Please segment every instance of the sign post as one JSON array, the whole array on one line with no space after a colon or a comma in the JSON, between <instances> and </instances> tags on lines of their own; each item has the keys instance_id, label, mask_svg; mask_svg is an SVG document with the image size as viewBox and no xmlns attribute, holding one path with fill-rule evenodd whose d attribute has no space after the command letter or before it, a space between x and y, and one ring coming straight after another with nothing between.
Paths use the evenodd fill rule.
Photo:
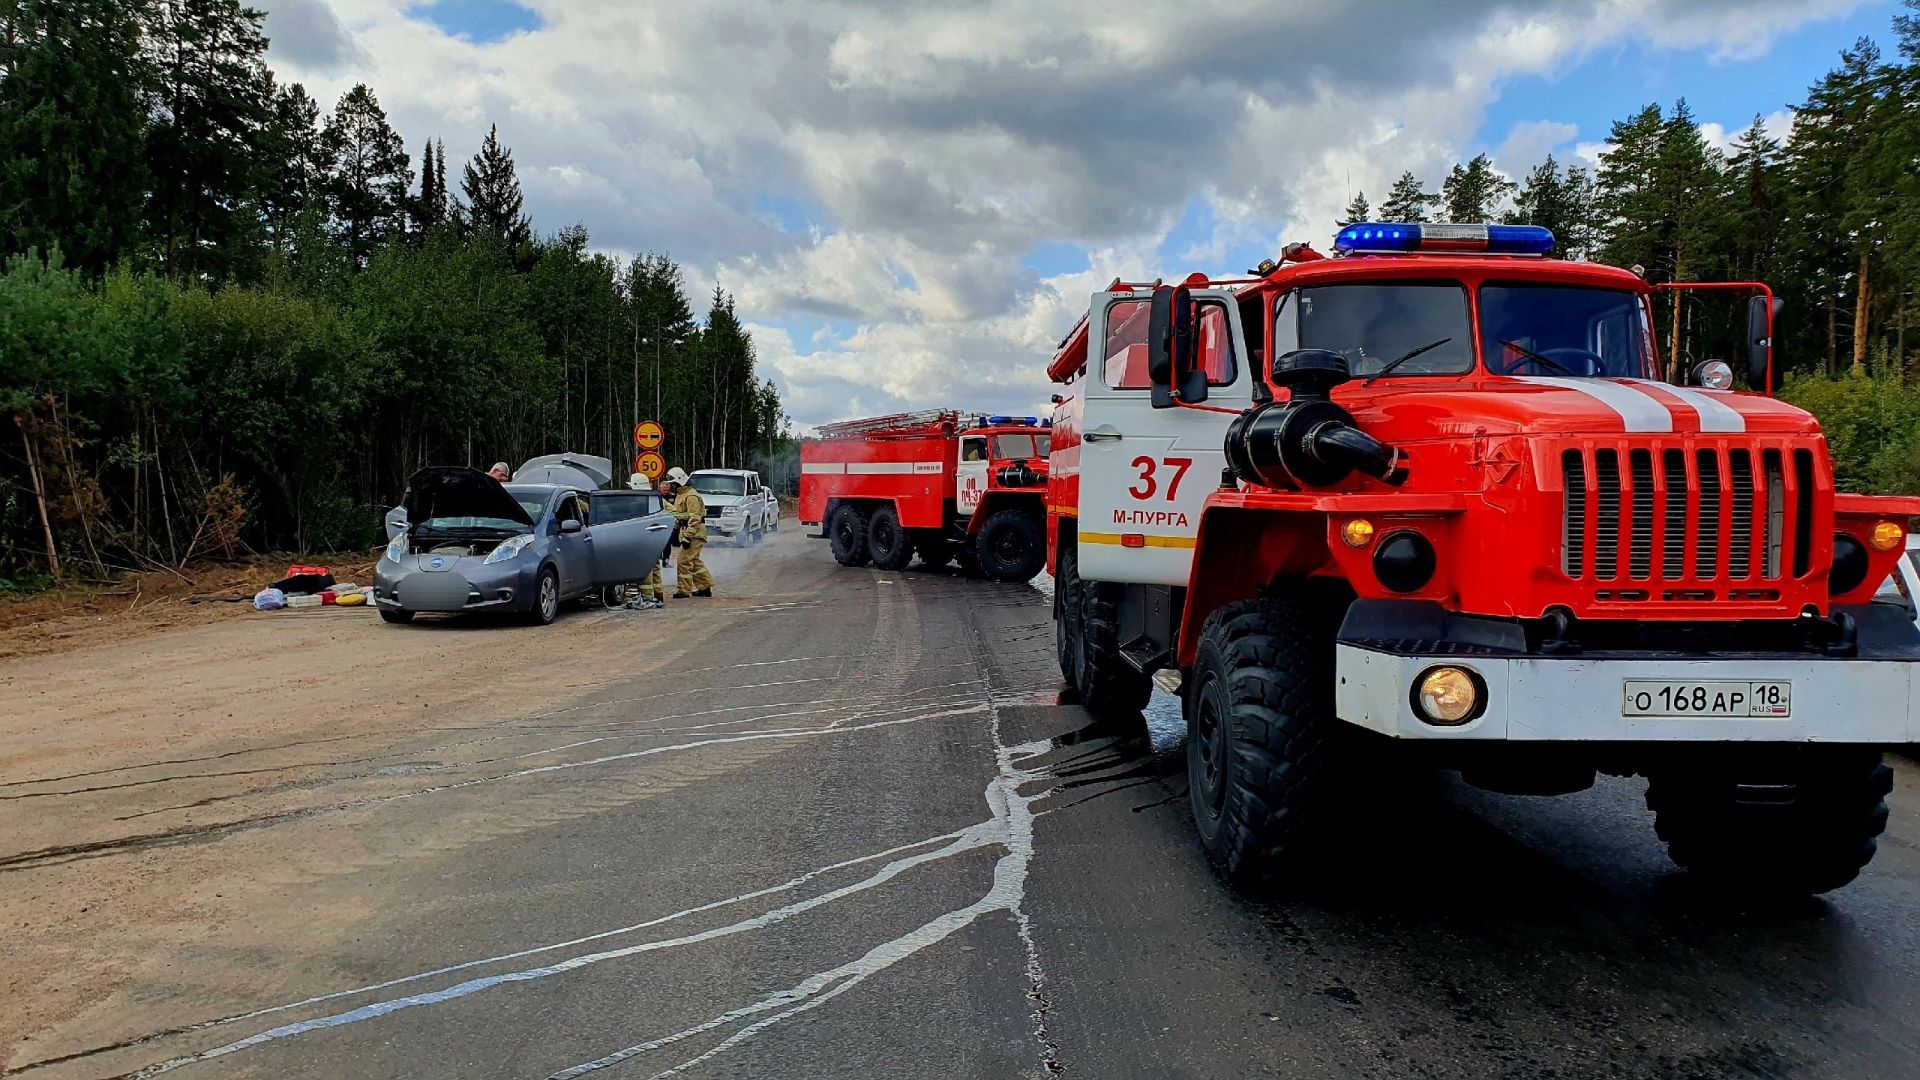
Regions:
<instances>
[{"instance_id":1,"label":"sign post","mask_svg":"<svg viewBox=\"0 0 1920 1080\"><path fill-rule=\"evenodd\" d=\"M656 421L648 420L637 424L633 432L633 441L638 452L635 461L635 469L651 483L657 483L666 468L664 457L657 451L664 443L664 428Z\"/></svg>"}]
</instances>

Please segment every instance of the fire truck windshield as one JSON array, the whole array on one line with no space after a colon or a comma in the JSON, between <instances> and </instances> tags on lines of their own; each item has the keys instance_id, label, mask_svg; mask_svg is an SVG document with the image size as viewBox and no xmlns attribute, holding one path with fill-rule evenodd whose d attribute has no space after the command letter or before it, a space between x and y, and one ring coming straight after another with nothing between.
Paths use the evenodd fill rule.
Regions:
<instances>
[{"instance_id":1,"label":"fire truck windshield","mask_svg":"<svg viewBox=\"0 0 1920 1080\"><path fill-rule=\"evenodd\" d=\"M1521 283L1489 283L1480 288L1480 329L1482 354L1492 374L1644 378L1653 375L1653 350L1644 307L1638 294L1630 291L1560 285Z\"/></svg>"},{"instance_id":2,"label":"fire truck windshield","mask_svg":"<svg viewBox=\"0 0 1920 1080\"><path fill-rule=\"evenodd\" d=\"M1283 294L1276 303L1275 357L1296 349L1326 349L1346 355L1351 372L1358 378L1370 377L1401 356L1430 345L1385 376L1390 379L1413 375L1458 374L1472 370L1474 362L1466 289L1458 283L1440 281L1339 284L1305 288Z\"/></svg>"},{"instance_id":3,"label":"fire truck windshield","mask_svg":"<svg viewBox=\"0 0 1920 1080\"><path fill-rule=\"evenodd\" d=\"M1001 434L993 437L992 444L992 458L996 460L1021 459L1031 459L1037 457L1045 457L1049 452L1051 436L1043 435L1038 436L1038 449L1036 453L1035 436L1028 434Z\"/></svg>"}]
</instances>

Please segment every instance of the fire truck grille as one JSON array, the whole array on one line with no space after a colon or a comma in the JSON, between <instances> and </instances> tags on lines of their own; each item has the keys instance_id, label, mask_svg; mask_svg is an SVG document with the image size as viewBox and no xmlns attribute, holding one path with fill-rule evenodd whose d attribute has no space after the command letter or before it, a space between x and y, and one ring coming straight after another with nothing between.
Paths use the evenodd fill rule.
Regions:
<instances>
[{"instance_id":1,"label":"fire truck grille","mask_svg":"<svg viewBox=\"0 0 1920 1080\"><path fill-rule=\"evenodd\" d=\"M1810 450L1697 448L1600 447L1564 450L1561 457L1563 487L1562 570L1570 579L1600 582L1660 580L1695 584L1721 582L1735 587L1719 592L1688 587L1659 590L1610 590L1608 596L1621 599L1755 598L1763 591L1737 588L1738 583L1778 582L1790 569L1795 578L1807 573L1811 544L1815 461Z\"/></svg>"}]
</instances>

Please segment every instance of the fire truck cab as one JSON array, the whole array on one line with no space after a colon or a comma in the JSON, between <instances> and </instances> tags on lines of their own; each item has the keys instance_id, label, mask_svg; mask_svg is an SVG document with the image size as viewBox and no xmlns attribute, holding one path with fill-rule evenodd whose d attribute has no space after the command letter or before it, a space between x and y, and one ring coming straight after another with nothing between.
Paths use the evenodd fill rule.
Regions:
<instances>
[{"instance_id":1,"label":"fire truck cab","mask_svg":"<svg viewBox=\"0 0 1920 1080\"><path fill-rule=\"evenodd\" d=\"M1589 787L1597 771L1642 775L1672 859L1709 881L1751 891L1821 892L1848 883L1872 856L1892 779L1881 750L1920 742L1920 634L1905 609L1872 598L1899 559L1920 501L1837 494L1824 440L1813 416L1773 398L1772 296L1761 284L1682 286L1752 292L1742 365L1755 392L1734 392L1732 365L1710 360L1679 385L1659 380L1652 286L1629 270L1546 259L1552 235L1527 226L1367 224L1342 229L1331 259L1299 244L1246 280L1111 285L1063 342L1048 371L1063 388L1055 415L1048 524L1060 669L1090 709L1125 712L1145 704L1155 672L1177 673L1186 721L1191 805L1208 859L1232 881L1268 878L1320 843L1365 803L1387 760L1458 769L1470 783L1513 794L1559 794Z\"/></svg>"},{"instance_id":2,"label":"fire truck cab","mask_svg":"<svg viewBox=\"0 0 1920 1080\"><path fill-rule=\"evenodd\" d=\"M946 409L827 424L801 446L800 520L821 525L841 565L903 570L917 554L926 566L943 566L955 560L998 581L1031 580L1045 566L1044 503L1051 435L1050 423L1035 417L983 416Z\"/></svg>"}]
</instances>

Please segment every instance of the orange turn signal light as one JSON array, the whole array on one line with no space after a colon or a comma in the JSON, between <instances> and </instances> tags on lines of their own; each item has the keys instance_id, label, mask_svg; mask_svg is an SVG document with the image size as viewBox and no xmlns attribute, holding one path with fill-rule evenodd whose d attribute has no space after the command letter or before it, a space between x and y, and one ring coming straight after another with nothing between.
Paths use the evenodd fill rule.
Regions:
<instances>
[{"instance_id":1,"label":"orange turn signal light","mask_svg":"<svg viewBox=\"0 0 1920 1080\"><path fill-rule=\"evenodd\" d=\"M1869 536L1869 542L1876 550L1884 552L1896 549L1904 542L1905 530L1898 522L1884 520L1875 524Z\"/></svg>"},{"instance_id":2,"label":"orange turn signal light","mask_svg":"<svg viewBox=\"0 0 1920 1080\"><path fill-rule=\"evenodd\" d=\"M1355 548L1362 548L1371 542L1375 534L1375 527L1368 519L1356 518L1345 523L1341 533L1343 541L1349 546Z\"/></svg>"}]
</instances>

